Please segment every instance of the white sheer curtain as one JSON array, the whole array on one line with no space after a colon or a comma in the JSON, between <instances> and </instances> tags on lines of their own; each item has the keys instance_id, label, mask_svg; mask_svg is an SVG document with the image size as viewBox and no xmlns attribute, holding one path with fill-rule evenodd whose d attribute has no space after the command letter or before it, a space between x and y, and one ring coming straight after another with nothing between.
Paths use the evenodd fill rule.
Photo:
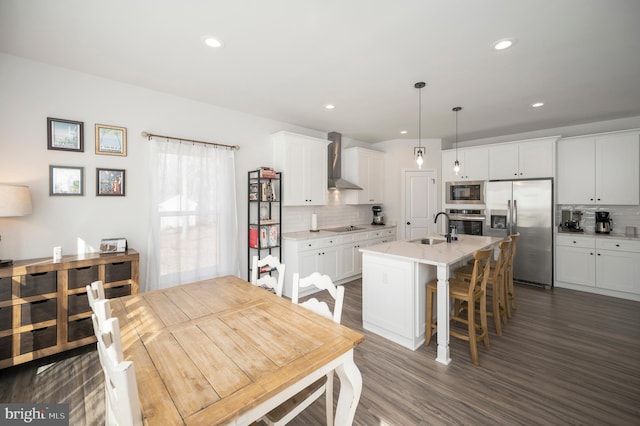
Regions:
<instances>
[{"instance_id":1,"label":"white sheer curtain","mask_svg":"<svg viewBox=\"0 0 640 426\"><path fill-rule=\"evenodd\" d=\"M151 178L151 209L150 213L151 229L148 247L148 265L144 290L148 291L224 275L239 275L237 212L236 206L235 183L234 150L199 144L151 140Z\"/></svg>"}]
</instances>

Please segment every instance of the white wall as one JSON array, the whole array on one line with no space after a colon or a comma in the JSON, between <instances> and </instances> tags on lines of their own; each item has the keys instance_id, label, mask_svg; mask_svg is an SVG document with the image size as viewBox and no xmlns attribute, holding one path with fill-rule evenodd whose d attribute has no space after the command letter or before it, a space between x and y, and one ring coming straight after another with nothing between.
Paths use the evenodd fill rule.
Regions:
<instances>
[{"instance_id":1,"label":"white wall","mask_svg":"<svg viewBox=\"0 0 640 426\"><path fill-rule=\"evenodd\" d=\"M385 208L384 215L392 223L397 225L403 218L402 194L400 189L403 185L403 169L417 169L413 152L418 145L418 140L398 139L373 144L372 148L385 152ZM425 149L423 169L434 169L438 171L437 198L438 202L437 211L441 210L440 201L442 197L440 193L441 171L441 139L422 139L421 144ZM403 227L399 225L398 232L399 237L404 236Z\"/></svg>"},{"instance_id":2,"label":"white wall","mask_svg":"<svg viewBox=\"0 0 640 426\"><path fill-rule=\"evenodd\" d=\"M126 237L130 247L141 252L141 279L146 276L146 262L149 202L148 191L149 186L148 141L140 135L142 131L241 146L236 156L237 199L241 271L246 271L246 248L247 170L271 165L272 151L269 135L282 129L325 139L326 134L292 125L232 111L217 107L12 56L0 53L0 182L28 185L31 189L33 212L30 216L15 218L0 218L0 258L26 259L51 256L53 246L62 246L64 255L96 250L101 239L107 237ZM84 121L84 153L47 150L46 117ZM80 166L85 168L85 195L81 197L49 197L48 165ZM127 157L95 155L94 127L96 123L126 127L128 138ZM95 197L96 167L126 169L126 197Z\"/></svg>"}]
</instances>

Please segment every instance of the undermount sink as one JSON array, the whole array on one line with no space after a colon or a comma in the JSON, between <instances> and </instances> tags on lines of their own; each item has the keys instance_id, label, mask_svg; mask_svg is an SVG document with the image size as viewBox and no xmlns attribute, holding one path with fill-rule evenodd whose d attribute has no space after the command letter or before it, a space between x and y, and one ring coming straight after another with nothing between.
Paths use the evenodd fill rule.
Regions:
<instances>
[{"instance_id":1,"label":"undermount sink","mask_svg":"<svg viewBox=\"0 0 640 426\"><path fill-rule=\"evenodd\" d=\"M362 228L354 226L342 226L340 227L339 227L323 229L324 231L340 233L362 230L365 228Z\"/></svg>"},{"instance_id":2,"label":"undermount sink","mask_svg":"<svg viewBox=\"0 0 640 426\"><path fill-rule=\"evenodd\" d=\"M443 239L435 237L424 237L426 238L421 238L409 241L417 244L434 245L442 243L446 243L446 239Z\"/></svg>"}]
</instances>

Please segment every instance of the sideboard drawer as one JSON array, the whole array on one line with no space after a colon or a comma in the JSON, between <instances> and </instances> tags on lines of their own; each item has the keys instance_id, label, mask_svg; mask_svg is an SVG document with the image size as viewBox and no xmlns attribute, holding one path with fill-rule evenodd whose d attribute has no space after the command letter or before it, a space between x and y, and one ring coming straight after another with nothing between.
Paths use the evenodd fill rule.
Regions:
<instances>
[{"instance_id":1,"label":"sideboard drawer","mask_svg":"<svg viewBox=\"0 0 640 426\"><path fill-rule=\"evenodd\" d=\"M111 263L105 265L105 283L113 282L131 279L131 262L119 262L117 263Z\"/></svg>"},{"instance_id":2,"label":"sideboard drawer","mask_svg":"<svg viewBox=\"0 0 640 426\"><path fill-rule=\"evenodd\" d=\"M94 335L93 323L91 317L69 322L68 327L68 341L70 342L78 340Z\"/></svg>"},{"instance_id":3,"label":"sideboard drawer","mask_svg":"<svg viewBox=\"0 0 640 426\"><path fill-rule=\"evenodd\" d=\"M57 341L57 330L56 326L51 326L26 332L20 333L20 353L23 354L31 352L56 345Z\"/></svg>"},{"instance_id":4,"label":"sideboard drawer","mask_svg":"<svg viewBox=\"0 0 640 426\"><path fill-rule=\"evenodd\" d=\"M0 279L0 302L4 301L11 300L12 296L12 277L3 277L1 278Z\"/></svg>"},{"instance_id":5,"label":"sideboard drawer","mask_svg":"<svg viewBox=\"0 0 640 426\"><path fill-rule=\"evenodd\" d=\"M0 307L0 331L12 329L12 318L13 306L8 306L4 307Z\"/></svg>"},{"instance_id":6,"label":"sideboard drawer","mask_svg":"<svg viewBox=\"0 0 640 426\"><path fill-rule=\"evenodd\" d=\"M131 294L131 286L129 285L124 285L120 286L108 288L105 288L105 297L108 299L119 298L117 297L127 296Z\"/></svg>"},{"instance_id":7,"label":"sideboard drawer","mask_svg":"<svg viewBox=\"0 0 640 426\"><path fill-rule=\"evenodd\" d=\"M73 294L68 296L68 306L67 308L68 316L70 316L90 311L90 306L89 306L87 293L79 293L77 294Z\"/></svg>"},{"instance_id":8,"label":"sideboard drawer","mask_svg":"<svg viewBox=\"0 0 640 426\"><path fill-rule=\"evenodd\" d=\"M68 270L68 288L70 289L83 288L87 285L93 282L98 280L98 275L99 269L98 265L89 266L80 268L73 268Z\"/></svg>"},{"instance_id":9,"label":"sideboard drawer","mask_svg":"<svg viewBox=\"0 0 640 426\"><path fill-rule=\"evenodd\" d=\"M23 275L20 290L20 297L25 297L34 296L42 294L53 293L57 292L57 271L51 271L40 273Z\"/></svg>"},{"instance_id":10,"label":"sideboard drawer","mask_svg":"<svg viewBox=\"0 0 640 426\"><path fill-rule=\"evenodd\" d=\"M57 319L57 298L27 303L20 305L21 311L21 326Z\"/></svg>"},{"instance_id":11,"label":"sideboard drawer","mask_svg":"<svg viewBox=\"0 0 640 426\"><path fill-rule=\"evenodd\" d=\"M0 337L0 360L8 359L12 357L12 340L13 336L11 335L7 335L9 336Z\"/></svg>"}]
</instances>

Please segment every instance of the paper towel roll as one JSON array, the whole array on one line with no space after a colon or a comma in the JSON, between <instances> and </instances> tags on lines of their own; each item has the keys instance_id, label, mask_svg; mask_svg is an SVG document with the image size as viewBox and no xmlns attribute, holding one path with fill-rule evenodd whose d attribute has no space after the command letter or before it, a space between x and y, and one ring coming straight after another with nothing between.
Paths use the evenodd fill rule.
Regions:
<instances>
[{"instance_id":1,"label":"paper towel roll","mask_svg":"<svg viewBox=\"0 0 640 426\"><path fill-rule=\"evenodd\" d=\"M316 231L317 229L317 216L314 212L311 216L311 228L309 228L313 231Z\"/></svg>"}]
</instances>

